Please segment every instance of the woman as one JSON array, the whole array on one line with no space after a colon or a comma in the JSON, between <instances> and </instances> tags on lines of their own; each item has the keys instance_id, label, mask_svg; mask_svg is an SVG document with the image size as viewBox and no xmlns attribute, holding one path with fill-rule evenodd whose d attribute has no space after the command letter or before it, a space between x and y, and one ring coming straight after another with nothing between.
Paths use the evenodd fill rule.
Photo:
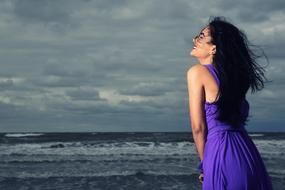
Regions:
<instances>
[{"instance_id":1,"label":"woman","mask_svg":"<svg viewBox=\"0 0 285 190\"><path fill-rule=\"evenodd\" d=\"M262 78L264 77L263 68L256 63L257 55L249 48L249 44L246 36L242 31L221 17L214 17L209 23L193 40L194 46L190 54L200 62L192 67L187 71L187 81L189 97L189 108L192 132L194 141L201 161L199 167L201 171L199 178L202 183L202 190L272 190L272 183L259 152L245 129L246 122L248 122L249 104L246 99L246 94L250 86L252 91L261 90L264 86Z\"/></svg>"}]
</instances>

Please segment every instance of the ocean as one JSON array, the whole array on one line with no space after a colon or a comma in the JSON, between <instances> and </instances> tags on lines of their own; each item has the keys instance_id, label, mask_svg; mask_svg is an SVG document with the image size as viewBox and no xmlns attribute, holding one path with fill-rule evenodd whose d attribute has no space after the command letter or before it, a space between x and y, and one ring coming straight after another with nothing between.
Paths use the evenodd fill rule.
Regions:
<instances>
[{"instance_id":1,"label":"ocean","mask_svg":"<svg viewBox=\"0 0 285 190\"><path fill-rule=\"evenodd\" d=\"M93 133L0 133L0 190L7 190L124 190L192 190L201 189L201 185L198 179L198 171L196 167L199 161L198 155L190 132L117 132L113 133L109 132L103 132ZM273 181L274 190L280 190L285 188L285 133L258 133L249 133L257 147L263 159L267 169Z\"/></svg>"}]
</instances>

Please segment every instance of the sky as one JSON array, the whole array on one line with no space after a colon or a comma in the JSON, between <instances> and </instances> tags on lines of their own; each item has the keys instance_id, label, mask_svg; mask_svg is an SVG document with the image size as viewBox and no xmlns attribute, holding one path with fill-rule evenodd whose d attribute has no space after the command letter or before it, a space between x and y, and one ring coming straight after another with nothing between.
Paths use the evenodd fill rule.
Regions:
<instances>
[{"instance_id":1,"label":"sky","mask_svg":"<svg viewBox=\"0 0 285 190\"><path fill-rule=\"evenodd\" d=\"M192 1L186 0L92 0L1 0L0 6L0 132L156 132L191 132L189 115L186 70L199 62L188 54L193 48L192 39L208 22L210 16L222 16L245 32L251 42L262 47L269 59L269 64L266 68L266 77L273 82L265 83L265 88L253 94L248 90L247 99L250 105L248 131L256 132L269 131L284 131L285 93L285 56L284 52L285 42L285 0L268 1L264 0L207 0ZM261 59L260 64L266 65Z\"/></svg>"}]
</instances>

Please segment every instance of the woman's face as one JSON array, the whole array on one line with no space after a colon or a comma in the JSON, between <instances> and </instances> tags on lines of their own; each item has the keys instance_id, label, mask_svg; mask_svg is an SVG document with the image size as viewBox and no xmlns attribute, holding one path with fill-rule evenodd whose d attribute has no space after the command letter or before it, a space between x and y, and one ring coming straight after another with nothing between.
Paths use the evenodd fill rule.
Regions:
<instances>
[{"instance_id":1,"label":"woman's face","mask_svg":"<svg viewBox=\"0 0 285 190\"><path fill-rule=\"evenodd\" d=\"M190 55L195 57L200 60L203 61L203 60L207 62L207 61L211 60L212 57L215 52L215 44L214 46L211 42L212 37L211 39L210 33L209 26L207 26L201 31L199 35L194 38L193 41L194 46L190 54Z\"/></svg>"}]
</instances>

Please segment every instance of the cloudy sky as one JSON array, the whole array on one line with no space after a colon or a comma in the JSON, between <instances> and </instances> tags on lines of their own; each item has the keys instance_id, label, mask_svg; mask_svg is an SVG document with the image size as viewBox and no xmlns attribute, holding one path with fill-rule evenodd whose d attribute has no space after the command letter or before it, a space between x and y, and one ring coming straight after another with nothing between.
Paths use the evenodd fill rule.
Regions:
<instances>
[{"instance_id":1,"label":"cloudy sky","mask_svg":"<svg viewBox=\"0 0 285 190\"><path fill-rule=\"evenodd\" d=\"M285 91L285 56L284 52L285 42L285 1L247 0L236 1L232 0L198 1L176 0L47 0L1 0L0 5L0 91L0 132L29 132L112 131L116 132L127 131L191 131L188 109L188 98L186 82L186 70L198 61L188 55L192 48L192 38L207 22L210 16L223 16L246 32L251 42L263 46L271 64L266 69L266 77L274 82L267 83L262 91L252 94L249 90L247 97L250 104L250 121L247 127L248 131L284 131Z\"/></svg>"}]
</instances>

